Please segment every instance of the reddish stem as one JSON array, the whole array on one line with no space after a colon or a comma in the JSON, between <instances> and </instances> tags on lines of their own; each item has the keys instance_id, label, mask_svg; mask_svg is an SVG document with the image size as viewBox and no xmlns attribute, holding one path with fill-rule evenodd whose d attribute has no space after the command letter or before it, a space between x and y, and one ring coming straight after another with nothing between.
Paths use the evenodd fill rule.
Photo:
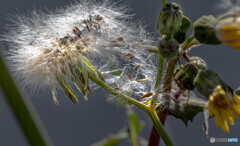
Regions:
<instances>
[{"instance_id":1,"label":"reddish stem","mask_svg":"<svg viewBox=\"0 0 240 146\"><path fill-rule=\"evenodd\" d=\"M150 134L148 146L158 146L160 142L160 138L161 138L158 133L154 126L152 126L151 134ZM160 120L163 126L165 124L166 118L168 114L168 111L167 110L163 110L160 114L158 114Z\"/></svg>"},{"instance_id":2,"label":"reddish stem","mask_svg":"<svg viewBox=\"0 0 240 146\"><path fill-rule=\"evenodd\" d=\"M173 75L176 63L177 63L177 59L173 61L170 61L168 62L166 71L164 79L163 88L163 93L170 93L172 88L172 83ZM149 144L147 145L152 146L158 146L160 142L160 136L154 126L153 125L149 139ZM168 116L168 112L166 109L158 113L158 116L162 124L163 126L166 120L167 114ZM170 98L169 100L171 100Z\"/></svg>"}]
</instances>

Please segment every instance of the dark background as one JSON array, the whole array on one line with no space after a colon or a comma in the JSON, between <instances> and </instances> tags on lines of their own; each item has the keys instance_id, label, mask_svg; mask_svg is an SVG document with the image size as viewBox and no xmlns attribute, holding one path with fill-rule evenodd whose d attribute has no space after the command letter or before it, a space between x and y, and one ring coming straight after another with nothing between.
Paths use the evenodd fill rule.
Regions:
<instances>
[{"instance_id":1,"label":"dark background","mask_svg":"<svg viewBox=\"0 0 240 146\"><path fill-rule=\"evenodd\" d=\"M55 106L52 101L51 96L41 97L33 97L31 98L51 138L56 146L86 146L96 142L104 138L109 134L118 132L121 128L127 124L125 111L121 106L107 103L106 100L107 93L100 89L89 96L88 102L84 101L80 94L79 96L80 103L77 105L73 105L63 97L60 98L60 106ZM208 64L208 68L214 69L217 72L232 86L234 90L240 86L240 80L239 76L240 72L240 52L222 45L218 46L209 46L205 45L203 46L192 50L190 55L197 55L203 58ZM202 129L202 124L204 120L202 112L193 120L193 124L189 122L187 129L185 126L180 120L177 120L173 117L168 117L165 126L168 133L177 146L188 145L194 145L198 146L207 145L239 145L239 143L219 143L211 144ZM4 32L4 26L10 23L7 19L9 14L13 14L19 11L24 12L28 11L34 8L44 11L45 7L50 10L69 4L70 2L74 2L74 0L0 0L0 34ZM0 88L0 146L23 146L28 145L21 130L17 124L16 121L3 96ZM132 9L132 13L136 14L135 19L143 19L148 25L147 29L151 32L155 32L155 23L157 15L161 7L161 0L129 0L128 3ZM191 18L193 22L203 15L214 14L219 14L215 7L219 2L219 0L176 0L181 6L185 15ZM236 118L234 126L230 126L230 131L228 134L224 133L221 129L215 126L215 119L210 119L210 129L209 133L210 137L225 138L238 138L240 141L240 120ZM145 127L140 134L147 139L149 135L152 124L145 113L139 110L137 110L139 117L145 122ZM126 142L121 144L126 146ZM189 34L191 34L192 28Z\"/></svg>"}]
</instances>

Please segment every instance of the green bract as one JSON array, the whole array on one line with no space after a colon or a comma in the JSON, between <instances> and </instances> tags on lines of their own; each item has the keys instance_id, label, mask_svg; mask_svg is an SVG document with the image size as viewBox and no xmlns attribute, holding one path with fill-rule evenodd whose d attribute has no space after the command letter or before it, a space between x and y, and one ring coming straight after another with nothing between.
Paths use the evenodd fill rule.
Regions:
<instances>
[{"instance_id":1,"label":"green bract","mask_svg":"<svg viewBox=\"0 0 240 146\"><path fill-rule=\"evenodd\" d=\"M202 70L197 77L194 82L194 84L198 91L200 93L206 97L209 98L209 97L217 86L220 85L222 85L221 86L229 96L230 97L232 96L233 92L230 86L225 83L220 77L219 75L212 70Z\"/></svg>"},{"instance_id":2,"label":"green bract","mask_svg":"<svg viewBox=\"0 0 240 146\"><path fill-rule=\"evenodd\" d=\"M181 29L185 31L186 33L188 31L191 25L191 21L188 17L184 16L183 15L182 22L180 28Z\"/></svg>"},{"instance_id":3,"label":"green bract","mask_svg":"<svg viewBox=\"0 0 240 146\"><path fill-rule=\"evenodd\" d=\"M179 31L182 20L182 13L178 4L174 3L167 3L169 4L165 4L163 8L160 12L158 16L157 23L157 28L158 32L162 35L172 36Z\"/></svg>"},{"instance_id":4,"label":"green bract","mask_svg":"<svg viewBox=\"0 0 240 146\"><path fill-rule=\"evenodd\" d=\"M186 32L185 31L180 29L174 36L175 39L181 44L185 41L186 37Z\"/></svg>"}]
</instances>

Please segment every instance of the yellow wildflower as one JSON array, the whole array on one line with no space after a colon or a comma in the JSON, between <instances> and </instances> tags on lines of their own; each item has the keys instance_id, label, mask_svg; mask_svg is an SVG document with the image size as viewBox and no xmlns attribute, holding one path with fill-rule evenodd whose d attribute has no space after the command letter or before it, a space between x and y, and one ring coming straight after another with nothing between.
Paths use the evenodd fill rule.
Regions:
<instances>
[{"instance_id":1,"label":"yellow wildflower","mask_svg":"<svg viewBox=\"0 0 240 146\"><path fill-rule=\"evenodd\" d=\"M233 101L230 101L229 98L226 93L220 85L219 85L210 96L209 99L208 105L209 111L209 116L211 116L215 115L215 122L217 127L221 127L222 128L224 132L229 132L228 122L232 125L234 125L234 120L235 116L236 116L240 117L240 98L238 95L234 94L233 97Z\"/></svg>"}]
</instances>

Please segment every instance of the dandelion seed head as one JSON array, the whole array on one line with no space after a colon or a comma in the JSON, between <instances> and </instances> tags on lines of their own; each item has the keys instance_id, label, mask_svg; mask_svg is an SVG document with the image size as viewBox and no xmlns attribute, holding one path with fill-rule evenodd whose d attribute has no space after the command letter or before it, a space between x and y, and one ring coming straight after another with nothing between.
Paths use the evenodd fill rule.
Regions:
<instances>
[{"instance_id":1,"label":"dandelion seed head","mask_svg":"<svg viewBox=\"0 0 240 146\"><path fill-rule=\"evenodd\" d=\"M107 83L113 86L117 86L129 91L145 91L150 90L153 79L154 81L153 72L156 68L153 64L153 57L144 49L144 45L149 45L153 44L153 40L149 36L140 22L131 22L131 15L126 15L127 7L115 4L106 0L100 3L95 1L90 1L84 0L74 4L52 12L44 13L34 11L30 16L21 15L12 17L13 25L7 29L10 30L3 36L3 40L7 42L9 46L8 56L11 68L21 82L25 87L30 86L34 90L41 87L50 86L52 89L53 96L55 96L55 91L56 85L60 86L64 93L71 98L75 98L68 82L72 81L79 86L84 85L84 89L80 91L84 94L88 90L88 80L84 79L85 76L83 71L82 79L77 79L79 76L79 65L81 71L87 69L85 62L85 57L89 60L98 71L102 73ZM138 82L137 79L149 79L145 82ZM136 65L140 66L136 71L131 72ZM114 75L115 70L122 73L118 76ZM128 79L131 73L132 79ZM126 54L131 54L126 56Z\"/></svg>"}]
</instances>

